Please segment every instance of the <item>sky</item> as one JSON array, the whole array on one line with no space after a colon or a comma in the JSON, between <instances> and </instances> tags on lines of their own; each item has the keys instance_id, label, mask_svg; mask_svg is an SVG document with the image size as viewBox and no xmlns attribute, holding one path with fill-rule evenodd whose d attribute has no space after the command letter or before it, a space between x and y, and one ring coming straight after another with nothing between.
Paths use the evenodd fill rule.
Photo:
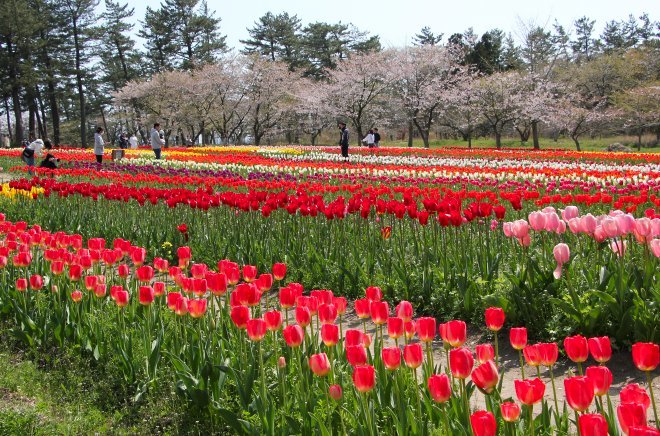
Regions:
<instances>
[{"instance_id":1,"label":"sky","mask_svg":"<svg viewBox=\"0 0 660 436\"><path fill-rule=\"evenodd\" d=\"M574 20L585 15L595 20L598 35L607 21L626 19L631 12L637 17L646 11L652 20L660 20L660 1L656 0L498 0L405 0L278 0L208 0L209 8L222 18L221 31L227 38L229 47L241 49L240 39L248 39L247 28L252 27L259 17L270 11L275 14L285 12L300 17L303 25L315 21L352 23L360 29L380 36L383 47L398 47L409 45L413 36L424 26L429 26L434 33L444 33L443 43L452 33L461 33L471 26L478 35L495 27L512 34L515 40L520 33L521 23L533 23L549 29L556 18L568 30ZM142 20L147 6L157 10L162 0L128 1L135 9L135 20Z\"/></svg>"}]
</instances>

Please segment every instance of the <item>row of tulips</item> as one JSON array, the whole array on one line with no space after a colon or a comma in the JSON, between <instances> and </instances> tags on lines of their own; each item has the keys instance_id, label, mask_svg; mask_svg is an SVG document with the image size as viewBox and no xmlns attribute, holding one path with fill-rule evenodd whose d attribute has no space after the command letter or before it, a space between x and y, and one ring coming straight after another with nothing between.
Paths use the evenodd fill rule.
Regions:
<instances>
[{"instance_id":1,"label":"row of tulips","mask_svg":"<svg viewBox=\"0 0 660 436\"><path fill-rule=\"evenodd\" d=\"M213 425L240 433L310 433L314 427L328 433L471 434L478 435L567 433L573 427L583 435L619 434L656 435L659 431L647 422L651 404L656 425L658 421L651 376L660 362L659 346L652 343L635 343L632 348L633 363L647 375L649 391L634 383L622 388L615 413L609 393L613 375L605 365L612 356L610 338L567 337L562 345L567 357L577 364L578 376L570 374L564 379L565 399L556 396L554 369L560 351L556 343L529 344L525 327L510 328L510 345L521 353L520 377L514 380L515 399L503 395L504 369L499 358L498 336L507 318L502 308L492 307L485 311L486 328L494 335L494 344L476 345L476 368L473 351L467 347L467 325L458 319L438 325L434 317L414 317L413 304L401 300L392 311L380 288L371 285L353 304L329 290L306 291L298 282L286 283L287 265L277 262L268 273L260 273L256 267L221 259L215 269L194 261L190 247L178 247L178 265L170 266L168 259L154 258L153 266L146 264L146 250L123 239L114 240L110 249L103 238L90 238L85 245L78 235L45 232L41 227L3 221L0 230L2 235L0 307L13 318L17 336L31 346L79 344L98 360L117 357L127 381L136 388L139 397L174 378L178 391L196 405L206 407ZM540 365L548 368L553 389L552 404L545 400L546 382L541 378ZM345 328L345 318L355 313L362 328ZM240 398L234 410L225 407L232 393ZM536 369L536 378L525 377L525 364ZM582 369L590 354L598 365ZM434 350L434 341L439 334L443 347Z\"/></svg>"}]
</instances>

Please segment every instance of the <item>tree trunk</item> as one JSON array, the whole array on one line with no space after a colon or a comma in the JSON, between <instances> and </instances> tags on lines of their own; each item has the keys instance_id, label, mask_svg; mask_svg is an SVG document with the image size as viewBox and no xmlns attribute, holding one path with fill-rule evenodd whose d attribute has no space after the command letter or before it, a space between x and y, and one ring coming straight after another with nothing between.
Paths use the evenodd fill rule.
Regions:
<instances>
[{"instance_id":1,"label":"tree trunk","mask_svg":"<svg viewBox=\"0 0 660 436\"><path fill-rule=\"evenodd\" d=\"M571 136L575 143L577 152L578 151L581 151L580 145L577 136Z\"/></svg>"},{"instance_id":2,"label":"tree trunk","mask_svg":"<svg viewBox=\"0 0 660 436\"><path fill-rule=\"evenodd\" d=\"M47 122L46 111L43 99L40 91L38 87L36 87L36 91L37 101L41 117L40 122L40 126L42 130L42 138L49 138Z\"/></svg>"},{"instance_id":3,"label":"tree trunk","mask_svg":"<svg viewBox=\"0 0 660 436\"><path fill-rule=\"evenodd\" d=\"M111 139L109 130L107 124L104 110L103 109L102 105L101 104L100 109L101 115L104 128L106 135L106 139L112 143L114 146L114 139Z\"/></svg>"},{"instance_id":4,"label":"tree trunk","mask_svg":"<svg viewBox=\"0 0 660 436\"><path fill-rule=\"evenodd\" d=\"M73 30L75 53L76 80L79 97L80 113L80 130L81 148L87 148L86 128L87 121L86 106L86 101L84 92L82 72L82 49L80 40L80 36L77 25L77 19L74 18L72 22L73 26Z\"/></svg>"},{"instance_id":5,"label":"tree trunk","mask_svg":"<svg viewBox=\"0 0 660 436\"><path fill-rule=\"evenodd\" d=\"M497 132L495 133L496 141L496 147L497 149L501 149L502 148L501 143L501 133Z\"/></svg>"},{"instance_id":6,"label":"tree trunk","mask_svg":"<svg viewBox=\"0 0 660 436\"><path fill-rule=\"evenodd\" d=\"M468 134L468 148L471 149L472 147L472 135L470 134Z\"/></svg>"},{"instance_id":7,"label":"tree trunk","mask_svg":"<svg viewBox=\"0 0 660 436\"><path fill-rule=\"evenodd\" d=\"M9 107L8 98L6 95L4 98L4 103L5 111L7 122L7 128L9 136L10 144L13 142L13 136L11 122L10 111Z\"/></svg>"},{"instance_id":8,"label":"tree trunk","mask_svg":"<svg viewBox=\"0 0 660 436\"><path fill-rule=\"evenodd\" d=\"M23 140L23 133L22 110L20 100L19 89L18 85L15 81L12 87L12 104L14 112L15 122L15 144L20 145Z\"/></svg>"},{"instance_id":9,"label":"tree trunk","mask_svg":"<svg viewBox=\"0 0 660 436\"><path fill-rule=\"evenodd\" d=\"M640 127L638 134L638 142L637 147L638 151L641 151L642 141L643 128L642 130Z\"/></svg>"},{"instance_id":10,"label":"tree trunk","mask_svg":"<svg viewBox=\"0 0 660 436\"><path fill-rule=\"evenodd\" d=\"M533 120L532 125L533 149L538 150L540 149L539 138L538 125L538 121L534 121Z\"/></svg>"},{"instance_id":11,"label":"tree trunk","mask_svg":"<svg viewBox=\"0 0 660 436\"><path fill-rule=\"evenodd\" d=\"M414 132L413 127L413 123L411 119L408 124L408 147L411 148L413 147L413 134Z\"/></svg>"}]
</instances>

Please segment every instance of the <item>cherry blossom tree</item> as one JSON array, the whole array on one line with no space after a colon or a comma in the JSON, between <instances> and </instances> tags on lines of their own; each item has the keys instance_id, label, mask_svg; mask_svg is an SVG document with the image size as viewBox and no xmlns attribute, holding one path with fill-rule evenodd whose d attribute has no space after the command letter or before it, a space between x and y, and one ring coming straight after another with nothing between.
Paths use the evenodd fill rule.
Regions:
<instances>
[{"instance_id":1,"label":"cherry blossom tree","mask_svg":"<svg viewBox=\"0 0 660 436\"><path fill-rule=\"evenodd\" d=\"M660 133L660 86L656 84L634 88L626 91L620 94L615 97L615 104L621 110L621 114L624 120L624 127L632 130L636 132L638 140L638 150L641 150L642 138L644 132L652 129L656 129L656 134Z\"/></svg>"},{"instance_id":2,"label":"cherry blossom tree","mask_svg":"<svg viewBox=\"0 0 660 436\"><path fill-rule=\"evenodd\" d=\"M479 102L476 88L476 84L479 79L475 73L467 72L459 83L448 92L441 95L441 102L442 110L438 119L438 125L444 126L449 128L460 134L463 139L468 142L468 147L471 148L472 144L473 135L477 126L483 122L483 118L478 103Z\"/></svg>"},{"instance_id":3,"label":"cherry blossom tree","mask_svg":"<svg viewBox=\"0 0 660 436\"><path fill-rule=\"evenodd\" d=\"M328 72L328 81L318 85L318 92L326 111L338 117L349 119L356 131L358 144L364 136L365 131L376 123L385 111L385 94L396 76L393 70L388 66L391 59L391 51L370 53L356 53L351 55L338 64L337 68Z\"/></svg>"},{"instance_id":4,"label":"cherry blossom tree","mask_svg":"<svg viewBox=\"0 0 660 436\"><path fill-rule=\"evenodd\" d=\"M509 73L497 73L483 77L477 81L474 88L476 104L479 112L486 123L494 133L496 141L496 148L501 149L501 138L505 128L516 120L520 112L522 97L521 76L519 73L511 72Z\"/></svg>"},{"instance_id":5,"label":"cherry blossom tree","mask_svg":"<svg viewBox=\"0 0 660 436\"><path fill-rule=\"evenodd\" d=\"M548 108L549 123L571 138L575 143L577 151L581 151L579 138L586 133L597 129L603 126L616 115L610 110L606 109L606 99L594 100L587 100L579 94L574 93L567 95L563 98L557 101L553 106Z\"/></svg>"},{"instance_id":6,"label":"cherry blossom tree","mask_svg":"<svg viewBox=\"0 0 660 436\"><path fill-rule=\"evenodd\" d=\"M394 72L391 90L398 101L402 109L417 129L423 141L424 147L429 148L429 133L439 114L443 109L442 103L444 96L453 93L455 88L459 87L467 75L468 71L467 67L460 65L460 52L449 48L432 45L424 45L417 47L411 47L393 52L392 60L387 64Z\"/></svg>"},{"instance_id":7,"label":"cherry blossom tree","mask_svg":"<svg viewBox=\"0 0 660 436\"><path fill-rule=\"evenodd\" d=\"M557 92L556 85L546 79L540 75L531 73L520 77L518 84L519 88L517 94L520 99L517 117L514 121L514 127L518 132L523 142L528 141L530 133L532 134L534 149L540 149L538 124L548 119L548 108L556 98Z\"/></svg>"}]
</instances>

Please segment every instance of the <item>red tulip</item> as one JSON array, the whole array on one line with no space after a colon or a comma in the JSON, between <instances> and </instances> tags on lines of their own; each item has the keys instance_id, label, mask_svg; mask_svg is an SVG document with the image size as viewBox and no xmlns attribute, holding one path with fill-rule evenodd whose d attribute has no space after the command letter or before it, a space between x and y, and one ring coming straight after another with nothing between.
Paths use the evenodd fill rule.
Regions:
<instances>
[{"instance_id":1,"label":"red tulip","mask_svg":"<svg viewBox=\"0 0 660 436\"><path fill-rule=\"evenodd\" d=\"M280 301L281 308L292 308L295 304L296 298L296 294L293 289L288 287L285 287L280 289L279 297Z\"/></svg>"},{"instance_id":2,"label":"red tulip","mask_svg":"<svg viewBox=\"0 0 660 436\"><path fill-rule=\"evenodd\" d=\"M472 353L469 349L461 347L459 348L453 349L449 352L450 368L452 374L454 378L465 379L470 376L474 363L474 359Z\"/></svg>"},{"instance_id":3,"label":"red tulip","mask_svg":"<svg viewBox=\"0 0 660 436\"><path fill-rule=\"evenodd\" d=\"M391 317L387 319L388 336L393 339L397 339L402 336L403 336L404 332L404 322L402 318L396 317Z\"/></svg>"},{"instance_id":4,"label":"red tulip","mask_svg":"<svg viewBox=\"0 0 660 436\"><path fill-rule=\"evenodd\" d=\"M404 322L404 329L406 338L410 340L411 339L415 336L416 330L416 322L414 321L408 321Z\"/></svg>"},{"instance_id":5,"label":"red tulip","mask_svg":"<svg viewBox=\"0 0 660 436\"><path fill-rule=\"evenodd\" d=\"M188 311L191 317L195 318L199 318L203 317L206 311L207 307L207 299L189 299L187 305Z\"/></svg>"},{"instance_id":6,"label":"red tulip","mask_svg":"<svg viewBox=\"0 0 660 436\"><path fill-rule=\"evenodd\" d=\"M163 282L158 281L153 283L154 292L155 296L160 296L164 295L166 290L165 283Z\"/></svg>"},{"instance_id":7,"label":"red tulip","mask_svg":"<svg viewBox=\"0 0 660 436\"><path fill-rule=\"evenodd\" d=\"M406 322L411 321L414 315L413 307L410 302L404 300L399 303L396 307L396 316L402 319Z\"/></svg>"},{"instance_id":8,"label":"red tulip","mask_svg":"<svg viewBox=\"0 0 660 436\"><path fill-rule=\"evenodd\" d=\"M534 367L538 367L542 362L540 348L537 344L534 345L530 345L526 346L523 350L523 354L528 365Z\"/></svg>"},{"instance_id":9,"label":"red tulip","mask_svg":"<svg viewBox=\"0 0 660 436\"><path fill-rule=\"evenodd\" d=\"M414 369L418 368L422 364L423 360L423 351L421 343L415 343L413 344L409 344L404 347L404 360L407 366Z\"/></svg>"},{"instance_id":10,"label":"red tulip","mask_svg":"<svg viewBox=\"0 0 660 436\"><path fill-rule=\"evenodd\" d=\"M345 297L333 297L333 305L336 307L338 315L342 315L346 313L347 305L347 301Z\"/></svg>"},{"instance_id":11,"label":"red tulip","mask_svg":"<svg viewBox=\"0 0 660 436\"><path fill-rule=\"evenodd\" d=\"M171 310L175 310L176 304L177 301L182 298L182 296L180 292L171 292L167 294L167 304L169 309Z\"/></svg>"},{"instance_id":12,"label":"red tulip","mask_svg":"<svg viewBox=\"0 0 660 436\"><path fill-rule=\"evenodd\" d=\"M264 319L266 323L266 326L269 331L277 331L281 329L282 325L282 315L280 311L276 310L272 310L264 313Z\"/></svg>"},{"instance_id":13,"label":"red tulip","mask_svg":"<svg viewBox=\"0 0 660 436\"><path fill-rule=\"evenodd\" d=\"M361 345L356 345L352 346L346 346L346 351L345 349L347 361L353 366L367 364L367 354L365 348Z\"/></svg>"},{"instance_id":14,"label":"red tulip","mask_svg":"<svg viewBox=\"0 0 660 436\"><path fill-rule=\"evenodd\" d=\"M336 345L339 341L339 329L337 325L333 324L323 324L321 327L321 336L322 340L326 346L330 347Z\"/></svg>"},{"instance_id":15,"label":"red tulip","mask_svg":"<svg viewBox=\"0 0 660 436\"><path fill-rule=\"evenodd\" d=\"M622 430L625 434L629 434L629 428L636 426L647 426L646 411L643 405L638 403L621 403L617 408L617 416Z\"/></svg>"},{"instance_id":16,"label":"red tulip","mask_svg":"<svg viewBox=\"0 0 660 436\"><path fill-rule=\"evenodd\" d=\"M258 318L256 319L251 319L247 321L247 333L250 340L255 341L261 341L265 335L267 331L266 322L262 319Z\"/></svg>"},{"instance_id":17,"label":"red tulip","mask_svg":"<svg viewBox=\"0 0 660 436\"><path fill-rule=\"evenodd\" d=\"M449 378L446 374L439 375L435 374L428 378L427 384L429 391L432 400L438 403L443 403L449 400L451 396L451 386Z\"/></svg>"},{"instance_id":18,"label":"red tulip","mask_svg":"<svg viewBox=\"0 0 660 436\"><path fill-rule=\"evenodd\" d=\"M248 320L250 319L250 311L248 307L244 306L233 306L231 310L230 316L235 325L239 329L246 329Z\"/></svg>"},{"instance_id":19,"label":"red tulip","mask_svg":"<svg viewBox=\"0 0 660 436\"><path fill-rule=\"evenodd\" d=\"M128 265L126 264L121 264L117 266L117 272L119 277L121 278L125 278L129 276L130 274L130 269ZM71 277L71 273L73 266L73 265L72 265L69 270L70 275ZM78 275L78 280L80 277L80 275Z\"/></svg>"},{"instance_id":20,"label":"red tulip","mask_svg":"<svg viewBox=\"0 0 660 436\"><path fill-rule=\"evenodd\" d=\"M445 334L442 338L445 342L449 343L453 348L461 347L465 342L467 337L466 328L466 322L458 320L454 320L448 322L444 324L444 328L440 331L441 335Z\"/></svg>"},{"instance_id":21,"label":"red tulip","mask_svg":"<svg viewBox=\"0 0 660 436\"><path fill-rule=\"evenodd\" d=\"M499 376L497 368L492 360L488 360L473 370L471 378L474 383L480 390L486 394L492 393L497 385L499 378ZM450 359L451 357L451 351L450 353Z\"/></svg>"},{"instance_id":22,"label":"red tulip","mask_svg":"<svg viewBox=\"0 0 660 436\"><path fill-rule=\"evenodd\" d=\"M435 336L436 326L436 319L432 317L421 317L416 320L416 328L420 341L425 342L432 342Z\"/></svg>"},{"instance_id":23,"label":"red tulip","mask_svg":"<svg viewBox=\"0 0 660 436\"><path fill-rule=\"evenodd\" d=\"M372 301L370 305L370 312L372 320L376 325L381 325L386 323L389 315L389 307L387 302L381 301Z\"/></svg>"},{"instance_id":24,"label":"red tulip","mask_svg":"<svg viewBox=\"0 0 660 436\"><path fill-rule=\"evenodd\" d=\"M329 395L333 400L338 401L342 398L342 389L340 385L336 384L329 386Z\"/></svg>"},{"instance_id":25,"label":"red tulip","mask_svg":"<svg viewBox=\"0 0 660 436\"><path fill-rule=\"evenodd\" d=\"M390 370L394 370L398 369L401 363L401 352L400 348L396 347L384 347L381 351L382 360L386 369Z\"/></svg>"},{"instance_id":26,"label":"red tulip","mask_svg":"<svg viewBox=\"0 0 660 436\"><path fill-rule=\"evenodd\" d=\"M329 360L326 353L313 354L309 359L309 364L310 368L315 375L322 377L326 375L330 372L331 368Z\"/></svg>"},{"instance_id":27,"label":"red tulip","mask_svg":"<svg viewBox=\"0 0 660 436\"><path fill-rule=\"evenodd\" d=\"M502 308L496 307L490 307L485 310L485 320L487 328L492 331L496 332L500 330L503 326L505 319L505 314Z\"/></svg>"},{"instance_id":28,"label":"red tulip","mask_svg":"<svg viewBox=\"0 0 660 436\"><path fill-rule=\"evenodd\" d=\"M580 335L570 337L566 337L564 341L564 347L567 355L573 362L580 363L586 361L588 357L589 353L588 347L588 343L586 338Z\"/></svg>"},{"instance_id":29,"label":"red tulip","mask_svg":"<svg viewBox=\"0 0 660 436\"><path fill-rule=\"evenodd\" d=\"M527 331L525 327L519 327L517 328L512 328L510 331L510 342L513 349L519 350L523 350L527 343Z\"/></svg>"},{"instance_id":30,"label":"red tulip","mask_svg":"<svg viewBox=\"0 0 660 436\"><path fill-rule=\"evenodd\" d=\"M68 275L69 273L69 279L73 281L77 281L81 279L83 271L81 266L76 264L74 264L69 266L69 270Z\"/></svg>"},{"instance_id":31,"label":"red tulip","mask_svg":"<svg viewBox=\"0 0 660 436\"><path fill-rule=\"evenodd\" d=\"M96 297L101 298L105 297L107 290L106 284L104 283L99 283L95 286L94 291L94 293Z\"/></svg>"},{"instance_id":32,"label":"red tulip","mask_svg":"<svg viewBox=\"0 0 660 436\"><path fill-rule=\"evenodd\" d=\"M274 276L275 280L279 281L283 280L286 275L287 269L287 268L286 264L282 263L275 263L272 268L273 278Z\"/></svg>"},{"instance_id":33,"label":"red tulip","mask_svg":"<svg viewBox=\"0 0 660 436\"><path fill-rule=\"evenodd\" d=\"M216 296L221 296L226 294L227 288L227 276L223 273L207 273L206 277L207 285L212 294Z\"/></svg>"},{"instance_id":34,"label":"red tulip","mask_svg":"<svg viewBox=\"0 0 660 436\"><path fill-rule=\"evenodd\" d=\"M17 291L21 292L25 292L28 288L28 280L25 278L20 278L16 280L16 287Z\"/></svg>"},{"instance_id":35,"label":"red tulip","mask_svg":"<svg viewBox=\"0 0 660 436\"><path fill-rule=\"evenodd\" d=\"M557 360L558 356L558 347L556 343L539 343L538 346L542 365L549 367L555 364Z\"/></svg>"},{"instance_id":36,"label":"red tulip","mask_svg":"<svg viewBox=\"0 0 660 436\"><path fill-rule=\"evenodd\" d=\"M63 273L64 269L64 262L60 261L53 261L50 266L50 268L51 272L55 275L59 275Z\"/></svg>"},{"instance_id":37,"label":"red tulip","mask_svg":"<svg viewBox=\"0 0 660 436\"><path fill-rule=\"evenodd\" d=\"M609 337L593 337L588 339L588 348L591 355L596 361L600 363L604 363L610 360L612 353L611 345Z\"/></svg>"},{"instance_id":38,"label":"red tulip","mask_svg":"<svg viewBox=\"0 0 660 436\"><path fill-rule=\"evenodd\" d=\"M203 264L193 263L190 268L190 272L193 278L198 279L204 278L205 275L208 270L208 266L205 264Z\"/></svg>"},{"instance_id":39,"label":"red tulip","mask_svg":"<svg viewBox=\"0 0 660 436\"><path fill-rule=\"evenodd\" d=\"M319 290L313 290L309 293L311 297L315 297L318 301L319 305L328 304L333 304L333 300L334 296L331 290L323 289Z\"/></svg>"},{"instance_id":40,"label":"red tulip","mask_svg":"<svg viewBox=\"0 0 660 436\"><path fill-rule=\"evenodd\" d=\"M578 419L579 424L580 436L608 436L608 425L606 419L602 415L595 413L597 414L584 414L580 415Z\"/></svg>"},{"instance_id":41,"label":"red tulip","mask_svg":"<svg viewBox=\"0 0 660 436\"><path fill-rule=\"evenodd\" d=\"M304 337L304 333L302 328L298 325L289 325L289 326L284 327L282 334L288 347L297 347L301 345L303 341Z\"/></svg>"},{"instance_id":42,"label":"red tulip","mask_svg":"<svg viewBox=\"0 0 660 436\"><path fill-rule=\"evenodd\" d=\"M358 391L362 393L366 393L371 391L375 385L375 370L373 366L369 365L359 365L354 367L352 378L355 386Z\"/></svg>"},{"instance_id":43,"label":"red tulip","mask_svg":"<svg viewBox=\"0 0 660 436\"><path fill-rule=\"evenodd\" d=\"M511 402L505 402L501 404L500 408L504 421L509 422L516 422L519 418L521 411L520 407L517 403Z\"/></svg>"},{"instance_id":44,"label":"red tulip","mask_svg":"<svg viewBox=\"0 0 660 436\"><path fill-rule=\"evenodd\" d=\"M311 315L310 311L307 307L301 306L297 306L295 310L295 314L296 322L303 328L310 324L311 320Z\"/></svg>"},{"instance_id":45,"label":"red tulip","mask_svg":"<svg viewBox=\"0 0 660 436\"><path fill-rule=\"evenodd\" d=\"M514 385L516 394L520 402L526 405L532 405L541 401L545 392L545 384L540 378L534 378L536 379L514 380Z\"/></svg>"},{"instance_id":46,"label":"red tulip","mask_svg":"<svg viewBox=\"0 0 660 436\"><path fill-rule=\"evenodd\" d=\"M589 366L586 371L586 375L591 381L594 387L594 394L597 396L602 396L607 394L612 383L613 379L612 373L607 367L603 366Z\"/></svg>"},{"instance_id":47,"label":"red tulip","mask_svg":"<svg viewBox=\"0 0 660 436\"><path fill-rule=\"evenodd\" d=\"M478 363L480 364L484 363L488 361L494 360L494 347L490 344L480 344L475 346L475 351L477 358Z\"/></svg>"},{"instance_id":48,"label":"red tulip","mask_svg":"<svg viewBox=\"0 0 660 436\"><path fill-rule=\"evenodd\" d=\"M98 276L86 276L84 280L85 286L85 288L89 291L93 291L96 286L98 280Z\"/></svg>"},{"instance_id":49,"label":"red tulip","mask_svg":"<svg viewBox=\"0 0 660 436\"><path fill-rule=\"evenodd\" d=\"M193 279L190 279L192 284L192 290L195 295L200 297L204 295L207 291L207 283L206 279L195 278L191 278Z\"/></svg>"},{"instance_id":50,"label":"red tulip","mask_svg":"<svg viewBox=\"0 0 660 436\"><path fill-rule=\"evenodd\" d=\"M154 299L154 291L152 287L150 286L140 286L139 289L139 300L140 304L147 306L153 303Z\"/></svg>"},{"instance_id":51,"label":"red tulip","mask_svg":"<svg viewBox=\"0 0 660 436\"><path fill-rule=\"evenodd\" d=\"M250 265L244 265L242 271L243 279L244 281L249 283L255 280L257 274L257 270L256 266Z\"/></svg>"},{"instance_id":52,"label":"red tulip","mask_svg":"<svg viewBox=\"0 0 660 436\"><path fill-rule=\"evenodd\" d=\"M29 280L30 288L30 289L34 290L38 290L42 289L43 285L43 279L41 275L35 275L37 274L30 276Z\"/></svg>"},{"instance_id":53,"label":"red tulip","mask_svg":"<svg viewBox=\"0 0 660 436\"><path fill-rule=\"evenodd\" d=\"M622 389L620 393L620 401L623 403L629 402L641 404L644 408L645 411L650 407L651 401L649 396L644 388L635 383L631 383L633 384L629 384Z\"/></svg>"},{"instance_id":54,"label":"red tulip","mask_svg":"<svg viewBox=\"0 0 660 436\"><path fill-rule=\"evenodd\" d=\"M131 259L133 262L135 266L139 266L143 264L145 260L146 256L146 251L144 248L140 247L132 247L130 255Z\"/></svg>"},{"instance_id":55,"label":"red tulip","mask_svg":"<svg viewBox=\"0 0 660 436\"><path fill-rule=\"evenodd\" d=\"M265 273L260 275L259 276L255 282L260 291L263 292L269 291L272 287L273 281L273 277L271 274Z\"/></svg>"},{"instance_id":56,"label":"red tulip","mask_svg":"<svg viewBox=\"0 0 660 436\"><path fill-rule=\"evenodd\" d=\"M658 344L650 343L643 343L640 342L633 344L632 349L633 362L638 369L644 371L652 371L656 369L660 362L660 347Z\"/></svg>"},{"instance_id":57,"label":"red tulip","mask_svg":"<svg viewBox=\"0 0 660 436\"><path fill-rule=\"evenodd\" d=\"M361 330L353 329L348 329L345 333L345 346L358 346L356 345L364 346L365 340L365 334Z\"/></svg>"},{"instance_id":58,"label":"red tulip","mask_svg":"<svg viewBox=\"0 0 660 436\"><path fill-rule=\"evenodd\" d=\"M483 411L478 411L473 413L470 417L470 421L473 433L474 436L495 436L497 433L497 426L496 421L494 416L491 412Z\"/></svg>"},{"instance_id":59,"label":"red tulip","mask_svg":"<svg viewBox=\"0 0 660 436\"><path fill-rule=\"evenodd\" d=\"M336 307L332 304L321 304L318 308L318 313L319 321L323 324L333 324L337 317L337 311Z\"/></svg>"},{"instance_id":60,"label":"red tulip","mask_svg":"<svg viewBox=\"0 0 660 436\"><path fill-rule=\"evenodd\" d=\"M367 299L373 302L376 301L381 301L382 297L382 292L380 288L375 286L371 286L367 288L366 287L365 294Z\"/></svg>"},{"instance_id":61,"label":"red tulip","mask_svg":"<svg viewBox=\"0 0 660 436\"><path fill-rule=\"evenodd\" d=\"M594 398L594 387L591 379L585 376L577 376L568 378L564 379L565 394L569 406L578 412L583 412L589 408Z\"/></svg>"},{"instance_id":62,"label":"red tulip","mask_svg":"<svg viewBox=\"0 0 660 436\"><path fill-rule=\"evenodd\" d=\"M355 309L358 318L362 319L369 318L370 316L370 301L367 299L359 299L354 301Z\"/></svg>"},{"instance_id":63,"label":"red tulip","mask_svg":"<svg viewBox=\"0 0 660 436\"><path fill-rule=\"evenodd\" d=\"M628 429L628 436L660 436L660 430L650 426L643 425L639 426L637 425L635 426L630 426Z\"/></svg>"}]
</instances>

